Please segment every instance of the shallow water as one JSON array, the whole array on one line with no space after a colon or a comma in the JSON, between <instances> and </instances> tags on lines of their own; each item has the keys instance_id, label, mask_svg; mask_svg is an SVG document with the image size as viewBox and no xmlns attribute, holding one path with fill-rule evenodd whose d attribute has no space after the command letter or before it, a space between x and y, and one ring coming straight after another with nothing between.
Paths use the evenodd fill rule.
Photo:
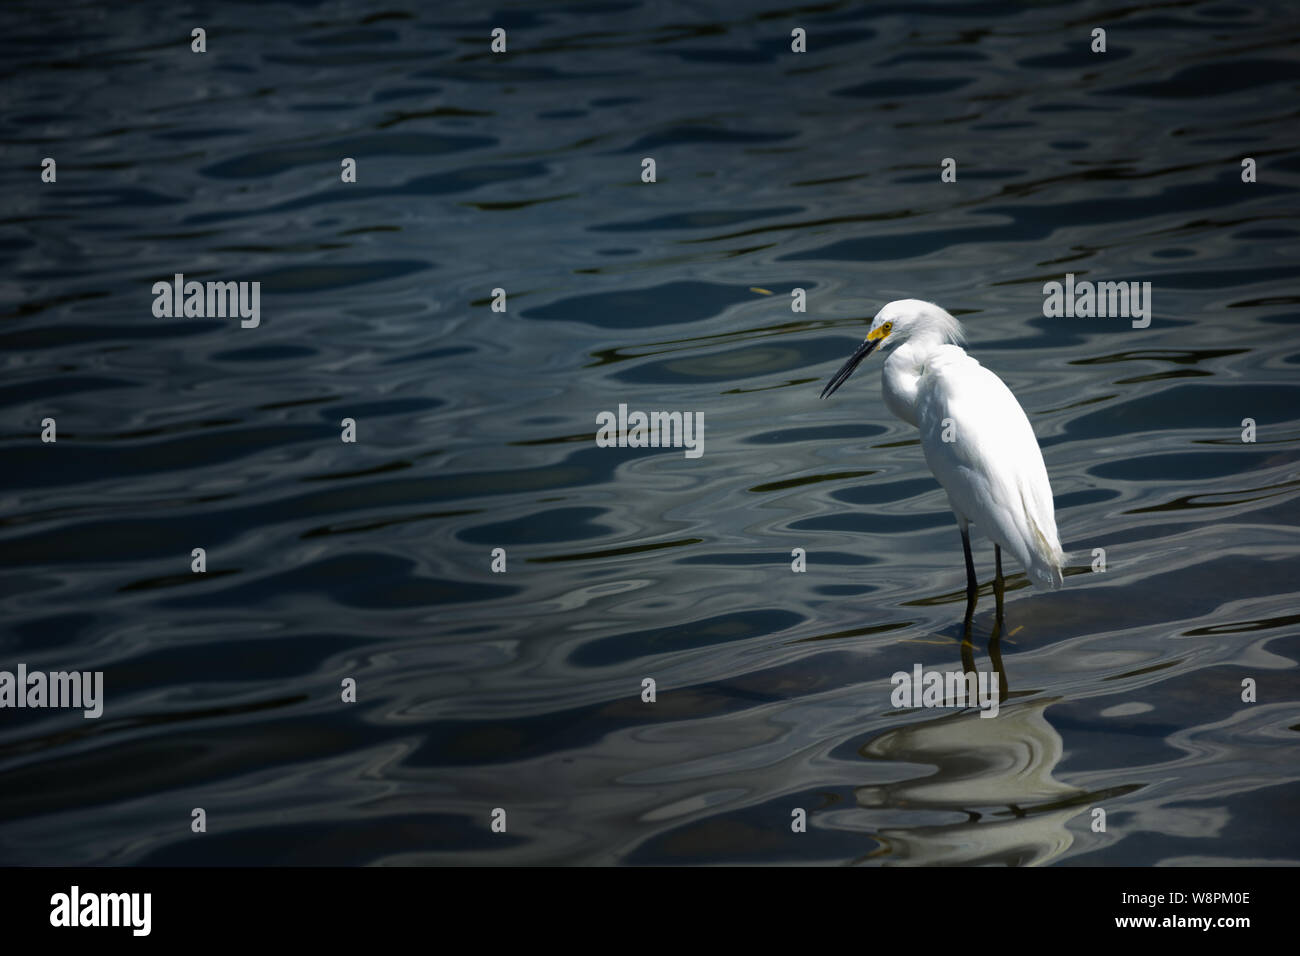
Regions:
<instances>
[{"instance_id":1,"label":"shallow water","mask_svg":"<svg viewBox=\"0 0 1300 956\"><path fill-rule=\"evenodd\" d=\"M1300 20L1291 5L1173 2L1142 10L1091 4L710 4L615 2L363 8L352 3L227 5L199 24L170 5L1 7L0 214L0 668L103 670L106 704L98 721L65 711L0 710L0 863L85 864L975 863L1113 865L1300 863L1300 605L1296 585L1300 431L1297 152ZM964 579L957 529L914 435L880 403L878 359L826 403L817 396L883 302L910 295L938 301L965 322L972 352L1013 387L1040 438L1070 563L1064 590L1037 594L1012 566L1005 637L990 646L992 599L987 589L974 623L978 667L998 654L1010 694L999 715L891 707L892 672L959 668ZM1077 278L1151 281L1155 314L1145 330L1121 318L1044 318L1042 284ZM261 326L224 318L154 318L152 283L187 278L262 281ZM705 450L596 448L595 415L619 407L703 412ZM992 579L992 548L976 538L980 580ZM1108 29L1108 54L1087 52L1092 27ZM788 52L792 27L808 30L809 54ZM508 30L507 56L486 51L495 26ZM38 181L43 156L58 159L57 185ZM209 52L191 54L187 36L204 25ZM358 182L339 182L342 157L358 159ZM939 183L942 158L958 159L958 182ZM44 417L57 419L58 444L38 441ZM790 288L807 289L807 313L790 311ZM207 810L208 833L190 833L193 807ZM1244 156L1258 160L1258 183L1241 183ZM193 548L207 549L207 574L190 573ZM644 156L657 159L657 183L639 181ZM791 809L808 811L808 832L791 833ZM357 420L358 442L338 440L344 417ZM357 703L339 702L344 678L357 680ZM507 810L507 833L490 831L492 809ZM495 547L507 549L507 573L488 568ZM793 548L807 550L807 573L791 573ZM1242 703L1242 679L1258 682L1258 702Z\"/></svg>"}]
</instances>

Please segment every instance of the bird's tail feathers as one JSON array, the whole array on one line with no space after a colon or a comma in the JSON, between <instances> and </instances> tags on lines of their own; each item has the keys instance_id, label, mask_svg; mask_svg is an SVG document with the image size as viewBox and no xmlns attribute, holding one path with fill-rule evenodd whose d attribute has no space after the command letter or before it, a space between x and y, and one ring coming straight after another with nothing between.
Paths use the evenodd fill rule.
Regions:
<instances>
[{"instance_id":1,"label":"bird's tail feathers","mask_svg":"<svg viewBox=\"0 0 1300 956\"><path fill-rule=\"evenodd\" d=\"M1052 589L1060 588L1063 584L1063 574L1062 569L1065 562L1065 556L1061 548L1054 527L1047 531L1040 527L1031 510L1026 506L1025 513L1033 538L1032 543L1033 564L1027 571L1036 584Z\"/></svg>"}]
</instances>

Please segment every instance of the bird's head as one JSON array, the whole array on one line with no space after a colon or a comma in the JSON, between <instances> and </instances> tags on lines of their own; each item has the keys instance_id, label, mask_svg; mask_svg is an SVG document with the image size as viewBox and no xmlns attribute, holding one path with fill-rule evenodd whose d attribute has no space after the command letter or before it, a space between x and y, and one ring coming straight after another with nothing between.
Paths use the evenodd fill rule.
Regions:
<instances>
[{"instance_id":1,"label":"bird's head","mask_svg":"<svg viewBox=\"0 0 1300 956\"><path fill-rule=\"evenodd\" d=\"M964 337L959 322L945 310L935 304L915 299L903 299L889 302L874 317L865 340L828 382L820 397L825 398L838 389L865 358L878 348L888 352L910 340L932 339L935 345L951 342L961 343Z\"/></svg>"}]
</instances>

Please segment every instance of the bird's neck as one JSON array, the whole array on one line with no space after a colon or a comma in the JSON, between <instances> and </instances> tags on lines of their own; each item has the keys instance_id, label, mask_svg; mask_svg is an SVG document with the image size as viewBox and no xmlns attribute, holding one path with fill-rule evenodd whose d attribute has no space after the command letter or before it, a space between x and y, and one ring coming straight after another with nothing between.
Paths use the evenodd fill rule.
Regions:
<instances>
[{"instance_id":1,"label":"bird's neck","mask_svg":"<svg viewBox=\"0 0 1300 956\"><path fill-rule=\"evenodd\" d=\"M918 425L915 409L919 379L924 369L924 349L918 349L911 340L894 349L885 361L882 374L882 390L884 402L891 413L900 419L914 426Z\"/></svg>"}]
</instances>

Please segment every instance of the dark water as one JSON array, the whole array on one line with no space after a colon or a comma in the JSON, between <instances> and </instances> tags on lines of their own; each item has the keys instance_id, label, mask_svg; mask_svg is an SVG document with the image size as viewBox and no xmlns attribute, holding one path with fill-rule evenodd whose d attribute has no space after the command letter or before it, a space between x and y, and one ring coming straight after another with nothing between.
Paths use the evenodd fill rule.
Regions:
<instances>
[{"instance_id":1,"label":"dark water","mask_svg":"<svg viewBox=\"0 0 1300 956\"><path fill-rule=\"evenodd\" d=\"M1 9L0 292L0 668L103 670L105 713L0 710L0 862L83 864L976 863L1154 864L1300 862L1300 409L1298 309L1300 17L1291 3L1036 4L608 3L478 5L222 4L200 18L172 5L7 4ZM1070 565L1062 592L1033 593L1015 567L1000 658L1011 696L999 715L891 707L891 672L959 668L964 579L957 529L911 430L880 404L877 361L826 403L817 394L884 302L909 295L935 300L966 321L972 351L1018 394L1042 443ZM1155 316L1145 330L1119 318L1044 318L1042 285L1070 272L1082 279L1151 281ZM595 415L619 407L703 412L705 452L596 448ZM261 322L152 315L152 284L178 273L200 280L262 281ZM987 670L992 603L987 591L975 620L976 660ZM992 578L992 549L977 539L980 580ZM487 52L496 26L508 30L507 56ZM794 26L808 30L808 54L788 52ZM1108 53L1087 51L1095 26L1108 29ZM207 28L208 53L189 51L192 27ZM942 158L958 160L957 183L938 181ZM358 160L357 183L340 183L342 157ZM808 810L808 833L791 833L791 809ZM39 181L43 157L57 159L57 184ZM43 418L57 419L57 444L39 441ZM794 286L808 290L807 313L789 309ZM808 572L791 572L791 549L806 548ZM207 574L189 571L195 547L207 549ZM639 181L645 156L657 160L657 183ZM208 833L190 832L194 807L206 809ZM1241 182L1242 158L1257 160L1258 182ZM357 680L357 703L339 701L344 678ZM507 810L507 833L490 831L492 809ZM357 420L357 443L339 441L345 417ZM508 552L506 574L488 568L495 547Z\"/></svg>"}]
</instances>

